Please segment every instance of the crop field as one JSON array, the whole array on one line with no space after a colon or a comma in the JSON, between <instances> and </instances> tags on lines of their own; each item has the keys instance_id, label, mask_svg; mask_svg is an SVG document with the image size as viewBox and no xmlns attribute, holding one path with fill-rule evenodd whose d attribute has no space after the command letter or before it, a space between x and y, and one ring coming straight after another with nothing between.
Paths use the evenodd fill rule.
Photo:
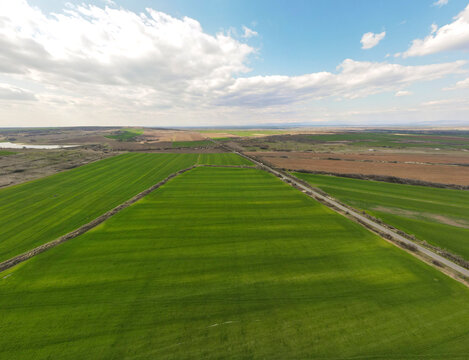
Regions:
<instances>
[{"instance_id":1,"label":"crop field","mask_svg":"<svg viewBox=\"0 0 469 360\"><path fill-rule=\"evenodd\" d=\"M391 176L405 179L436 183L469 186L469 156L439 156L434 158L447 163L424 163L420 160L428 159L428 157L397 154L382 156L373 156L345 154L333 154L329 153L320 155L301 152L254 152L246 154L256 156L269 162L280 168L300 171L304 170L311 171L320 171L336 175L347 174L379 176ZM383 157L389 160L381 160Z\"/></svg>"},{"instance_id":2,"label":"crop field","mask_svg":"<svg viewBox=\"0 0 469 360\"><path fill-rule=\"evenodd\" d=\"M401 230L414 235L419 239L448 250L469 259L469 191L445 189L362 180L353 179L330 176L299 173L295 173L296 176L323 190L343 202L359 209L364 210Z\"/></svg>"},{"instance_id":3,"label":"crop field","mask_svg":"<svg viewBox=\"0 0 469 360\"><path fill-rule=\"evenodd\" d=\"M406 132L397 130L384 132L362 131L357 131L309 134L305 133L278 134L262 137L251 137L234 140L247 151L303 151L336 152L345 152L368 151L368 149L383 151L406 151L435 152L450 151L454 152L469 151L469 132L465 131L444 132L434 131L424 132L420 131Z\"/></svg>"},{"instance_id":4,"label":"crop field","mask_svg":"<svg viewBox=\"0 0 469 360\"><path fill-rule=\"evenodd\" d=\"M212 154L208 153L203 154L199 154L198 157L197 163L203 165L237 165L235 166L242 165L249 166L253 165L251 161L236 154L230 153L214 153Z\"/></svg>"},{"instance_id":5,"label":"crop field","mask_svg":"<svg viewBox=\"0 0 469 360\"><path fill-rule=\"evenodd\" d=\"M199 140L197 141L176 141L172 142L172 147L175 148L190 148L209 147L214 147L215 145L212 141L208 140Z\"/></svg>"},{"instance_id":6,"label":"crop field","mask_svg":"<svg viewBox=\"0 0 469 360\"><path fill-rule=\"evenodd\" d=\"M144 131L140 129L123 129L118 131L115 135L111 135L105 136L107 138L125 142L130 141L134 141L137 136L141 135L145 132Z\"/></svg>"},{"instance_id":7,"label":"crop field","mask_svg":"<svg viewBox=\"0 0 469 360\"><path fill-rule=\"evenodd\" d=\"M238 137L252 137L259 136L274 135L283 134L289 131L281 130L260 129L250 130L236 130L215 129L211 130L201 130L200 133L207 134L211 137L211 134L221 134L232 135Z\"/></svg>"},{"instance_id":8,"label":"crop field","mask_svg":"<svg viewBox=\"0 0 469 360\"><path fill-rule=\"evenodd\" d=\"M177 177L135 204L119 213L88 233L41 254L3 273L0 279L0 314L1 320L0 357L7 359L101 359L105 358L152 359L217 359L221 358L278 359L294 358L349 359L462 359L467 356L469 339L469 289L294 189L268 173L256 169L196 168Z\"/></svg>"},{"instance_id":9,"label":"crop field","mask_svg":"<svg viewBox=\"0 0 469 360\"><path fill-rule=\"evenodd\" d=\"M116 156L37 180L5 188L0 190L0 262L59 237L87 223L179 170L196 164L200 154L152 154L134 153ZM245 163L244 159L233 154L204 154L203 161L208 163L233 164Z\"/></svg>"}]
</instances>

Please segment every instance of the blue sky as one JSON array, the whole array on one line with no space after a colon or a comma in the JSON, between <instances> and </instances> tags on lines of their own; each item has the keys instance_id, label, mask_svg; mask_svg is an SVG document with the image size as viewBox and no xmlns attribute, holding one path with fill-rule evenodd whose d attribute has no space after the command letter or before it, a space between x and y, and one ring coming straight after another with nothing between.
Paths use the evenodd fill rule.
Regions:
<instances>
[{"instance_id":1,"label":"blue sky","mask_svg":"<svg viewBox=\"0 0 469 360\"><path fill-rule=\"evenodd\" d=\"M158 62L130 62L124 54L111 51L112 59L106 57L109 67L102 70L101 74L109 72L113 79L105 79L100 85L96 80L82 79L83 75L55 74L29 65L28 60L23 58L28 69L22 77L16 72L0 73L6 91L22 92L37 100L47 99L49 106L43 101L41 121L46 120L62 100L58 94L66 92L69 112L72 105L73 121L89 123L92 106L74 98L96 97L100 87L109 86L119 97L124 83L137 94L145 94L145 101L131 98L128 104L145 103L140 113L134 107L124 110L127 120L120 116L118 121L147 125L239 125L255 123L367 124L376 121L383 124L426 121L433 124L467 123L469 88L464 82L468 77L469 41L464 15L460 21L454 19L469 6L468 0L440 0L441 4L435 6L435 0L318 0L302 1L152 0L140 1L116 0L113 4L103 0L85 2L85 8L105 8L117 10L106 14L107 20L95 10L91 15L76 10L83 2L51 0L13 0L25 7L34 7L47 18L51 12L68 15L62 9L75 9L84 20L111 22L123 13L139 16L150 8L181 22L187 16L201 25L200 36L210 35L215 40L220 33L235 42L233 53L225 52L223 40L217 42L219 54L216 60L208 60L213 53L197 55L202 67L215 61L212 69L194 76L193 53L170 53L167 57L189 62L185 83L196 84L197 91L187 94L187 103L182 105L163 90L167 80L170 87L175 84L176 78L166 76L165 69L174 65ZM64 60L59 41L50 31L51 25L43 19L34 22L40 28L28 33L55 61ZM93 65L89 62L78 62L84 58L96 58L100 66L104 64L97 56L111 47L100 40L91 46L88 55L77 54L77 47L67 50L69 66L82 67ZM10 97L4 113L10 117L5 127L14 121L23 123L30 113L20 114ZM432 23L440 28L446 25L463 31L451 46L443 45L454 42L435 30L432 34ZM369 31L373 37L382 33L383 39L369 49L363 49L360 40ZM111 103L103 101L101 111L104 119L112 119ZM128 76L146 72L155 79L151 84ZM334 78L343 71L339 67L348 58L355 62L349 65L348 76ZM429 36L436 38L412 49L412 42ZM54 27L74 32L64 19ZM334 75L320 80L306 75L323 73ZM255 36L243 37L244 26L255 32ZM380 79L365 80L380 72L384 73ZM127 67L111 68L113 64L125 62ZM181 32L178 24L165 31ZM385 64L401 65L400 69L393 69ZM363 84L353 85L356 76ZM112 87L118 77L123 83ZM111 26L106 38L113 38ZM63 81L63 88L52 79ZM92 118L93 124L100 125L99 120ZM81 38L90 36L92 29ZM57 117L48 122L57 123ZM142 55L146 59L152 52ZM87 44L94 41L91 35ZM111 120L102 120L106 125ZM376 70L373 64L380 64ZM227 58L219 63L222 56Z\"/></svg>"}]
</instances>

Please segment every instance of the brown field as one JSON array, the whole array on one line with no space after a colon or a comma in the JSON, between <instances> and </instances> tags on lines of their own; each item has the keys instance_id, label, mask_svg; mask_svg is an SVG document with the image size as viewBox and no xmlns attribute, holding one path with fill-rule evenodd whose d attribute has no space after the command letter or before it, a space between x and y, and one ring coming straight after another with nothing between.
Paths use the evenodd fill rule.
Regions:
<instances>
[{"instance_id":1,"label":"brown field","mask_svg":"<svg viewBox=\"0 0 469 360\"><path fill-rule=\"evenodd\" d=\"M206 136L204 136L198 132L193 131L175 130L144 129L143 138L145 142L162 142L185 141L195 141L204 140Z\"/></svg>"},{"instance_id":2,"label":"brown field","mask_svg":"<svg viewBox=\"0 0 469 360\"><path fill-rule=\"evenodd\" d=\"M250 154L256 156L269 162L278 167L294 170L320 171L341 174L355 174L389 176L444 184L469 185L469 166L459 166L450 164L469 164L469 156L461 155L398 154L318 154L294 152L255 152Z\"/></svg>"}]
</instances>

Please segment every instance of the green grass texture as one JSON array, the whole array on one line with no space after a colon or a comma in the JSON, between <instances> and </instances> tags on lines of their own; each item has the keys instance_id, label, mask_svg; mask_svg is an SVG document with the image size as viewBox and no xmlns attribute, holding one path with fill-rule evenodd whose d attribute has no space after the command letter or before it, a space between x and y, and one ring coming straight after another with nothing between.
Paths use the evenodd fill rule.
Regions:
<instances>
[{"instance_id":1,"label":"green grass texture","mask_svg":"<svg viewBox=\"0 0 469 360\"><path fill-rule=\"evenodd\" d=\"M294 175L321 189L347 204L359 209L364 210L401 230L414 235L419 239L448 250L469 259L469 192L462 190L443 189L420 186L388 183L375 181L352 179L332 176L294 173Z\"/></svg>"},{"instance_id":2,"label":"green grass texture","mask_svg":"<svg viewBox=\"0 0 469 360\"><path fill-rule=\"evenodd\" d=\"M54 175L0 190L0 261L5 260L59 237L87 223L179 170L197 164L200 154L158 154L128 153L96 162ZM245 159L235 154L204 154L199 161L211 164L233 164L246 163Z\"/></svg>"},{"instance_id":3,"label":"green grass texture","mask_svg":"<svg viewBox=\"0 0 469 360\"><path fill-rule=\"evenodd\" d=\"M469 352L469 289L419 260L263 171L254 169L198 168L183 174L86 234L41 254L2 274L0 281L0 316L1 320L0 357L7 359L391 359L464 359Z\"/></svg>"},{"instance_id":4,"label":"green grass texture","mask_svg":"<svg viewBox=\"0 0 469 360\"><path fill-rule=\"evenodd\" d=\"M4 150L0 150L0 156L5 156L17 154L17 152L8 151Z\"/></svg>"}]
</instances>

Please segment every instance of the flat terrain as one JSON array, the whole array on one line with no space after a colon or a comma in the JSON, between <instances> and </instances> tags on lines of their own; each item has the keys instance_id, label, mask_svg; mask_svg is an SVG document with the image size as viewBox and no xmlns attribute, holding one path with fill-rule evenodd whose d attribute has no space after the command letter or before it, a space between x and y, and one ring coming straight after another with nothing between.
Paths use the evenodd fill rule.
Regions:
<instances>
[{"instance_id":1,"label":"flat terrain","mask_svg":"<svg viewBox=\"0 0 469 360\"><path fill-rule=\"evenodd\" d=\"M23 149L14 151L0 151L0 188L3 187L16 184L54 174L58 172L76 167L117 154L113 153L96 150L78 149L39 150L28 149Z\"/></svg>"},{"instance_id":2,"label":"flat terrain","mask_svg":"<svg viewBox=\"0 0 469 360\"><path fill-rule=\"evenodd\" d=\"M67 233L83 225L179 170L200 163L228 165L249 164L248 161L234 154L206 154L202 156L198 154L154 154L134 153L117 156L34 181L6 188L0 190L0 228L2 229L0 237L0 261L5 260Z\"/></svg>"},{"instance_id":3,"label":"flat terrain","mask_svg":"<svg viewBox=\"0 0 469 360\"><path fill-rule=\"evenodd\" d=\"M296 176L323 190L339 200L358 209L364 210L401 230L414 235L419 239L448 250L462 256L467 260L469 259L469 191L461 190L441 189L411 185L394 184L372 181L352 179L331 176L295 173Z\"/></svg>"},{"instance_id":4,"label":"flat terrain","mask_svg":"<svg viewBox=\"0 0 469 360\"><path fill-rule=\"evenodd\" d=\"M0 307L1 317L0 358L102 359L107 358L157 359L212 358L256 359L317 358L413 359L418 358L464 359L469 349L469 289L304 195L267 173L252 169L198 168L179 176L134 205L124 210L90 232L55 248L3 273L0 279Z\"/></svg>"},{"instance_id":5,"label":"flat terrain","mask_svg":"<svg viewBox=\"0 0 469 360\"><path fill-rule=\"evenodd\" d=\"M469 154L451 155L409 154L378 154L374 155L356 154L336 154L332 153L320 154L297 152L250 152L247 154L256 156L271 163L277 167L292 170L300 170L319 171L336 174L374 175L399 177L400 178L444 184L453 184L465 186L469 186Z\"/></svg>"}]
</instances>

